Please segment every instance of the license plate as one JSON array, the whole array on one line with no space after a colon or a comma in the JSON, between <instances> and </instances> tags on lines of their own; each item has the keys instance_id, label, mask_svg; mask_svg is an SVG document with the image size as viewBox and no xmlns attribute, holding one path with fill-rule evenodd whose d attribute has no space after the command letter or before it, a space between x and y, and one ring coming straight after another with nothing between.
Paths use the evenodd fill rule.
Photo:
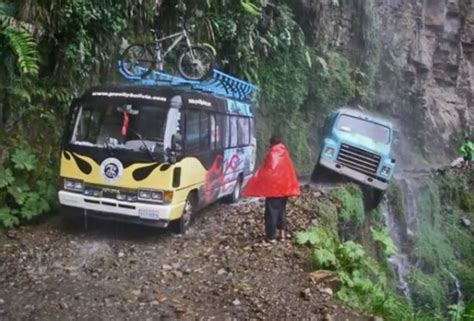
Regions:
<instances>
[{"instance_id":1,"label":"license plate","mask_svg":"<svg viewBox=\"0 0 474 321\"><path fill-rule=\"evenodd\" d=\"M150 210L139 210L139 214L140 218L145 219L155 220L159 220L159 212Z\"/></svg>"}]
</instances>

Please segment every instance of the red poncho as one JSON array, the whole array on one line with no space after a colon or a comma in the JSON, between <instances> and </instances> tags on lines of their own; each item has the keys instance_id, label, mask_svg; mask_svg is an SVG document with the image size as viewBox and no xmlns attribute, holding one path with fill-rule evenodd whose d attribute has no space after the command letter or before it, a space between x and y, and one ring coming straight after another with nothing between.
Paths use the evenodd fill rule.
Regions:
<instances>
[{"instance_id":1,"label":"red poncho","mask_svg":"<svg viewBox=\"0 0 474 321\"><path fill-rule=\"evenodd\" d=\"M264 197L287 197L300 195L300 191L298 182L292 162L286 147L282 144L277 144L272 146L271 146L265 157L263 165L258 169L254 175L248 182L243 191L243 196Z\"/></svg>"}]
</instances>

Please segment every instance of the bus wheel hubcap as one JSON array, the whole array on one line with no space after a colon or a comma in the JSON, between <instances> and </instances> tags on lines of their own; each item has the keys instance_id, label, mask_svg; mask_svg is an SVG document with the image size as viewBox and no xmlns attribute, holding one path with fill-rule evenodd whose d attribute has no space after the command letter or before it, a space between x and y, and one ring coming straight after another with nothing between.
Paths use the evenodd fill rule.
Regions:
<instances>
[{"instance_id":1,"label":"bus wheel hubcap","mask_svg":"<svg viewBox=\"0 0 474 321\"><path fill-rule=\"evenodd\" d=\"M184 212L183 215L184 225L187 226L188 226L191 219L192 209L191 201L187 200L185 206Z\"/></svg>"}]
</instances>

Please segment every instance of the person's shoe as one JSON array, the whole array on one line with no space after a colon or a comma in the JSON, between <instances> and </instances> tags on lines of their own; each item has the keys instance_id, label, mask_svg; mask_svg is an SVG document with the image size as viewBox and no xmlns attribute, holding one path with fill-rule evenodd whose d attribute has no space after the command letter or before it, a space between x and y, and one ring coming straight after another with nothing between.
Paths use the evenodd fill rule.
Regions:
<instances>
[{"instance_id":1,"label":"person's shoe","mask_svg":"<svg viewBox=\"0 0 474 321\"><path fill-rule=\"evenodd\" d=\"M266 244L275 244L276 243L276 239L270 239L266 238L265 241Z\"/></svg>"},{"instance_id":2,"label":"person's shoe","mask_svg":"<svg viewBox=\"0 0 474 321\"><path fill-rule=\"evenodd\" d=\"M284 241L286 236L285 237L285 232L282 230L278 232L277 240L278 239L280 241Z\"/></svg>"}]
</instances>

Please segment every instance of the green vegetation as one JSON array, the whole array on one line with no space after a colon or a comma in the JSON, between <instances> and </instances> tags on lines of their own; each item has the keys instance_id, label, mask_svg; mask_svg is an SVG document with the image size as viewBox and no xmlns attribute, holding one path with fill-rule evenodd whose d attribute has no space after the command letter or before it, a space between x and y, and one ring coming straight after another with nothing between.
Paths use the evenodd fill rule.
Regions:
<instances>
[{"instance_id":1,"label":"green vegetation","mask_svg":"<svg viewBox=\"0 0 474 321\"><path fill-rule=\"evenodd\" d=\"M30 2L20 1L0 2L0 214L0 224L9 227L48 211L55 202L54 192L57 182L57 165L58 149L66 108L74 95L81 92L85 86L106 80L113 70L113 65L120 49L121 37L135 28L143 29L152 18L154 1L109 1L93 2L81 0Z\"/></svg>"},{"instance_id":2,"label":"green vegetation","mask_svg":"<svg viewBox=\"0 0 474 321\"><path fill-rule=\"evenodd\" d=\"M408 281L412 290L413 304L418 310L445 313L449 303L448 298L453 286L452 273L458 277L466 300L474 299L473 293L474 275L472 271L474 264L474 256L473 235L471 230L460 223L463 217L472 220L474 215L471 205L472 199L472 185L469 177L448 174L439 176L430 184L422 190L417 201L419 224L416 234L414 257L420 263L414 268Z\"/></svg>"},{"instance_id":3,"label":"green vegetation","mask_svg":"<svg viewBox=\"0 0 474 321\"><path fill-rule=\"evenodd\" d=\"M406 279L410 286L411 300L410 305L395 293L394 278L387 258L398 251L383 223L380 207L364 215L361 190L355 184L338 185L327 198L323 198L316 206L318 214L321 218L321 225L300 233L296 236L296 242L311 247L310 259L313 269L328 269L337 272L342 283L342 289L336 293L337 298L363 311L383 316L386 320L472 320L472 305L452 305L453 300L454 274L460 281L464 297L467 302L473 301L474 275L474 246L472 229L461 224L461 218L474 219L471 205L473 178L448 174L439 176L422 188L416 197L417 205L418 228L413 241L411 259L418 262ZM399 224L406 224L404 217L403 197L400 186L393 183L388 192L388 205ZM349 234L352 241L344 242L348 224L353 227ZM356 243L359 239L363 245Z\"/></svg>"},{"instance_id":4,"label":"green vegetation","mask_svg":"<svg viewBox=\"0 0 474 321\"><path fill-rule=\"evenodd\" d=\"M87 1L81 0L20 1L0 2L0 225L8 227L32 220L54 207L57 178L57 153L67 107L73 97L92 84L108 82L115 79L115 61L124 45L135 40L151 40L147 31L152 23L156 1L148 0ZM350 102L358 102L370 108L379 71L396 75L399 71L399 58L390 50L381 48L377 30L377 14L373 1L353 1L357 19L354 30L359 37L359 51L347 57L326 44L310 45L285 1L274 1L270 6L266 0L242 1L186 0L188 10L197 26L195 39L215 49L220 69L260 86L257 110L259 157L266 151L268 139L273 131L279 131L290 151L297 168L302 173L310 171L314 165L314 152L309 147L318 144L322 122L329 111ZM474 300L474 255L473 228L460 225L463 217L474 223L474 173L467 177L447 175L440 176L423 190L417 199L419 226L413 241L413 261L420 262L409 276L413 299L412 308L390 290L393 281L388 273L386 257L397 251L383 225L383 218L380 208L366 215L360 189L354 184L339 186L315 206L322 224L298 235L297 242L311 247L311 261L314 268L327 268L337 272L344 286L337 295L340 299L363 311L383 315L389 320L422 320L414 311L447 315L457 321L472 313L473 306L450 306L449 292L453 284L448 271L459 277L466 301ZM165 34L174 31L178 17L173 0L160 1L160 24ZM388 192L389 205L399 225L405 225L403 198L400 187L393 183ZM397 75L390 81L400 81Z\"/></svg>"},{"instance_id":5,"label":"green vegetation","mask_svg":"<svg viewBox=\"0 0 474 321\"><path fill-rule=\"evenodd\" d=\"M340 206L338 218L341 223L349 223L354 225L359 226L363 223L365 216L364 210L363 197L362 192L358 186L354 184L348 184L344 185L341 185L332 190L331 195L337 202Z\"/></svg>"}]
</instances>

